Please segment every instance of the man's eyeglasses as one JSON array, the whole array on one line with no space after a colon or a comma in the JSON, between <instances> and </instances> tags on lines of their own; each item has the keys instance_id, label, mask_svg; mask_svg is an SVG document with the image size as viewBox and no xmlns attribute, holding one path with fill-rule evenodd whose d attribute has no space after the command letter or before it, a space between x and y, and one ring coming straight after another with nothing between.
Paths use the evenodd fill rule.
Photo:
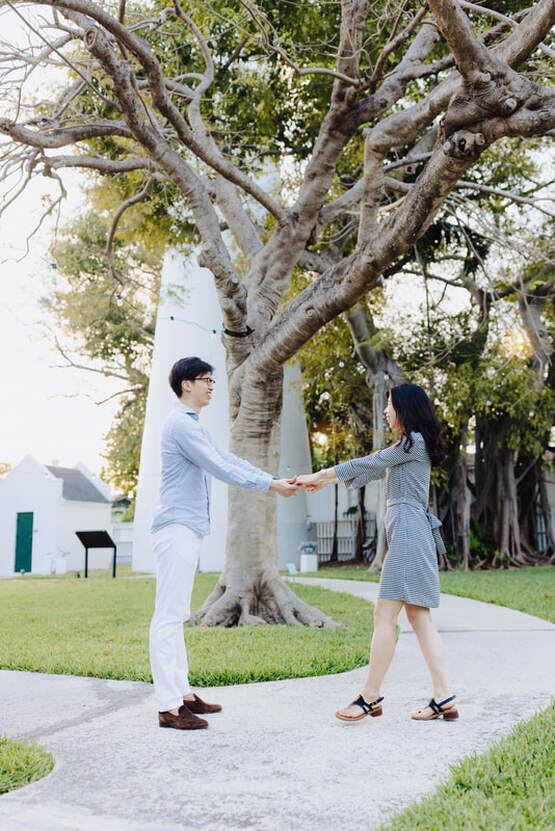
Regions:
<instances>
[{"instance_id":1,"label":"man's eyeglasses","mask_svg":"<svg viewBox=\"0 0 555 831\"><path fill-rule=\"evenodd\" d=\"M216 382L214 378L208 377L200 377L193 380L197 381L196 380L204 381L209 386L215 386Z\"/></svg>"}]
</instances>

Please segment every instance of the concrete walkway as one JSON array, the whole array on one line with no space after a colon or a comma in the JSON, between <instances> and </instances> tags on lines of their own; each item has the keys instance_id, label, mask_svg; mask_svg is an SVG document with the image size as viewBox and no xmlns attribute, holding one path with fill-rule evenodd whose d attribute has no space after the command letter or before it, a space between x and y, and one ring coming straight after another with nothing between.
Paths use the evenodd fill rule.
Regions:
<instances>
[{"instance_id":1,"label":"concrete walkway","mask_svg":"<svg viewBox=\"0 0 555 831\"><path fill-rule=\"evenodd\" d=\"M338 722L332 713L359 692L366 672L362 669L339 675L220 688L201 693L209 700L221 701L225 712L211 717L208 731L182 733L158 728L153 690L149 684L4 671L0 672L0 730L14 737L41 741L54 755L57 763L51 776L0 798L0 827L9 831L179 831L183 829L275 831L366 831L431 790L448 772L448 766L473 751L481 751L509 731L516 722L548 704L555 678L547 656L553 653L555 625L516 611L444 594L434 617L448 647L453 690L457 692L461 717L457 722L414 722L407 716L430 696L427 673L414 636L402 620L398 649L384 688L384 716L351 725ZM377 584L341 580L297 579L374 600Z\"/></svg>"}]
</instances>

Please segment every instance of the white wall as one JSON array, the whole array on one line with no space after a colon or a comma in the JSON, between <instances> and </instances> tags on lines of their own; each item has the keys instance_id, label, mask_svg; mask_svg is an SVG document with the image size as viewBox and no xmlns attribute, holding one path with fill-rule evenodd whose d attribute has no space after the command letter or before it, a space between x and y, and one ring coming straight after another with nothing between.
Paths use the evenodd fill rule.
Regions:
<instances>
[{"instance_id":1,"label":"white wall","mask_svg":"<svg viewBox=\"0 0 555 831\"><path fill-rule=\"evenodd\" d=\"M56 519L62 498L62 481L53 476L46 468L30 456L26 456L0 483L0 577L14 576L17 512L33 512L32 573L49 574L51 569L51 559L57 553L57 538Z\"/></svg>"},{"instance_id":2,"label":"white wall","mask_svg":"<svg viewBox=\"0 0 555 831\"><path fill-rule=\"evenodd\" d=\"M221 340L222 320L212 275L209 271L198 266L195 254L184 264L167 256L163 269L161 297L157 318L154 349L143 439L134 526L132 565L133 570L151 572L156 568L149 536L153 510L158 498L160 478L160 434L166 415L175 404L175 397L168 384L168 375L173 362L182 357L196 355L215 365L216 386L211 404L202 411L201 420L218 444L227 450L229 424L225 353ZM285 367L280 476L310 470L310 455L300 387L291 382L298 378L298 368ZM280 566L292 561L298 562L297 546L306 538L307 507L304 492L286 502L280 498L278 512L278 545ZM227 523L227 486L212 478L211 509L211 533L203 542L200 563L201 571L221 570L224 566ZM184 287L185 294L177 295L171 290L177 286Z\"/></svg>"},{"instance_id":3,"label":"white wall","mask_svg":"<svg viewBox=\"0 0 555 831\"><path fill-rule=\"evenodd\" d=\"M111 535L112 524L110 503L102 503L71 501L64 501L59 510L58 533L57 543L58 555L66 555L66 570L76 570L83 571L85 562L85 550L83 545L75 534L76 531L100 531L105 530ZM106 568L112 563L113 555L113 549L90 549L89 554L89 569L97 569Z\"/></svg>"},{"instance_id":4,"label":"white wall","mask_svg":"<svg viewBox=\"0 0 555 831\"><path fill-rule=\"evenodd\" d=\"M311 472L311 460L306 420L300 383L301 375L298 365L291 366L286 365L284 369L283 404L281 427L280 464L279 475L288 478L296 474ZM288 563L293 562L298 566L300 561L299 545L309 538L307 525L311 522L308 514L307 495L299 489L297 495L286 500L278 496L278 566L284 569Z\"/></svg>"},{"instance_id":5,"label":"white wall","mask_svg":"<svg viewBox=\"0 0 555 831\"><path fill-rule=\"evenodd\" d=\"M174 362L180 358L195 355L206 360L215 367L216 386L211 404L202 411L201 420L214 438L224 449L228 449L228 400L225 367L225 352L220 339L222 323L217 296L212 274L206 269L199 267L194 254L184 263L167 255L164 263L160 303L157 316L154 348L141 453L141 459L135 515L132 566L135 571L153 572L155 567L150 537L150 532L153 510L158 498L160 481L160 435L165 418L177 401L168 383L169 372ZM227 490L224 484L213 479L211 497L213 522L211 535L204 542L201 558L201 569L206 570L222 568L227 522ZM176 295L175 287L185 290Z\"/></svg>"}]
</instances>

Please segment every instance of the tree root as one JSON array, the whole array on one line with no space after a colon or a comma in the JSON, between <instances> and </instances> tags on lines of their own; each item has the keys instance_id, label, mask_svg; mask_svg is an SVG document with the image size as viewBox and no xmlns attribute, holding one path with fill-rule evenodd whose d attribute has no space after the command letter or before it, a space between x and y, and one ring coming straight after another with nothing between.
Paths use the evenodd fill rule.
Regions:
<instances>
[{"instance_id":1,"label":"tree root","mask_svg":"<svg viewBox=\"0 0 555 831\"><path fill-rule=\"evenodd\" d=\"M278 576L259 583L253 583L249 588L234 586L231 582L227 585L223 574L214 590L199 610L192 614L189 623L210 626L257 626L271 624L285 624L323 628L333 628L341 625L319 610L302 601L288 585Z\"/></svg>"}]
</instances>

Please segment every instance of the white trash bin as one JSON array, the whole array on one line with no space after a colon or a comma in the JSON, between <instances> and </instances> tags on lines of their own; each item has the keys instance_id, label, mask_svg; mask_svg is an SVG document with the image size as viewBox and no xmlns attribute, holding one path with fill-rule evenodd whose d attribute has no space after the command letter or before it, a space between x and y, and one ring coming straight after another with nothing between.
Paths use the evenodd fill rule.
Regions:
<instances>
[{"instance_id":1,"label":"white trash bin","mask_svg":"<svg viewBox=\"0 0 555 831\"><path fill-rule=\"evenodd\" d=\"M300 556L300 573L318 571L318 562L317 543L308 541L303 543L299 546Z\"/></svg>"}]
</instances>

